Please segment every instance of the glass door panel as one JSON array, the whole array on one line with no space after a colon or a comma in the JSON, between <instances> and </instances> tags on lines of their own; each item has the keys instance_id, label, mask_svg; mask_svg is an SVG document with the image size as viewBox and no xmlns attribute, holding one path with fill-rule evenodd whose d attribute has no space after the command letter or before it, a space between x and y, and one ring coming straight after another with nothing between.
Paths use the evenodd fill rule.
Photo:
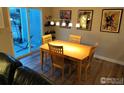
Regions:
<instances>
[{"instance_id":1,"label":"glass door panel","mask_svg":"<svg viewBox=\"0 0 124 93\"><path fill-rule=\"evenodd\" d=\"M28 26L27 17L27 13L26 8L9 8L10 14L11 28L13 38L13 42L14 50L15 57L19 57L27 54L31 51L30 50L28 42L29 42L28 35Z\"/></svg>"},{"instance_id":2,"label":"glass door panel","mask_svg":"<svg viewBox=\"0 0 124 93\"><path fill-rule=\"evenodd\" d=\"M30 9L32 8L28 9L29 22L30 34L30 45L31 51L35 51L35 50L39 49L39 48L41 44L41 10L35 9Z\"/></svg>"}]
</instances>

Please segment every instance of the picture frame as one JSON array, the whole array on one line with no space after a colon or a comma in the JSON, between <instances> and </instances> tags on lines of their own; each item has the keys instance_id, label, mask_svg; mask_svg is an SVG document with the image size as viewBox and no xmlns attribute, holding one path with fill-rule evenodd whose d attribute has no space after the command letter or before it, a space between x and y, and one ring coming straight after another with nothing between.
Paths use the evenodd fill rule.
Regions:
<instances>
[{"instance_id":1,"label":"picture frame","mask_svg":"<svg viewBox=\"0 0 124 93\"><path fill-rule=\"evenodd\" d=\"M123 9L103 9L102 12L101 22L100 31L103 32L119 33L120 27L122 16Z\"/></svg>"},{"instance_id":2,"label":"picture frame","mask_svg":"<svg viewBox=\"0 0 124 93\"><path fill-rule=\"evenodd\" d=\"M67 28L69 28L68 25L71 21L71 18L72 10L60 10L60 27ZM66 23L66 26L62 26L63 21L64 22Z\"/></svg>"},{"instance_id":3,"label":"picture frame","mask_svg":"<svg viewBox=\"0 0 124 93\"><path fill-rule=\"evenodd\" d=\"M3 12L1 7L0 10L0 28L4 28L4 24L3 17Z\"/></svg>"},{"instance_id":4,"label":"picture frame","mask_svg":"<svg viewBox=\"0 0 124 93\"><path fill-rule=\"evenodd\" d=\"M70 10L60 10L60 19L70 19L71 21L71 15L72 11Z\"/></svg>"},{"instance_id":5,"label":"picture frame","mask_svg":"<svg viewBox=\"0 0 124 93\"><path fill-rule=\"evenodd\" d=\"M77 23L81 24L80 25L80 27L76 29L78 29L87 31L91 31L92 26L93 14L93 10L78 10L78 14Z\"/></svg>"}]
</instances>

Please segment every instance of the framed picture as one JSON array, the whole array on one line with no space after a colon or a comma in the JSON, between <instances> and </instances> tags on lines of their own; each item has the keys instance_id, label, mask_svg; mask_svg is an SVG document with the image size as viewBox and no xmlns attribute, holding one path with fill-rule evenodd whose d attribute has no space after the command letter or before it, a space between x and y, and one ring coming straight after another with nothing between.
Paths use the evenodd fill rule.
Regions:
<instances>
[{"instance_id":1,"label":"framed picture","mask_svg":"<svg viewBox=\"0 0 124 93\"><path fill-rule=\"evenodd\" d=\"M92 26L93 12L93 10L78 10L78 17L77 21L80 25L79 29L78 27L77 29L85 30L90 31Z\"/></svg>"},{"instance_id":2,"label":"framed picture","mask_svg":"<svg viewBox=\"0 0 124 93\"><path fill-rule=\"evenodd\" d=\"M65 27L68 28L68 25L71 21L71 15L72 11L70 10L60 10L60 25L61 27ZM65 23L65 26L62 26L62 23Z\"/></svg>"},{"instance_id":3,"label":"framed picture","mask_svg":"<svg viewBox=\"0 0 124 93\"><path fill-rule=\"evenodd\" d=\"M124 10L121 9L103 9L102 12L101 24L100 31L105 32L109 32L118 33L120 28L121 19L122 15L122 11Z\"/></svg>"},{"instance_id":4,"label":"framed picture","mask_svg":"<svg viewBox=\"0 0 124 93\"><path fill-rule=\"evenodd\" d=\"M71 10L60 10L60 19L71 19Z\"/></svg>"},{"instance_id":5,"label":"framed picture","mask_svg":"<svg viewBox=\"0 0 124 93\"><path fill-rule=\"evenodd\" d=\"M0 28L4 28L4 26L3 15L2 8L0 8Z\"/></svg>"}]
</instances>

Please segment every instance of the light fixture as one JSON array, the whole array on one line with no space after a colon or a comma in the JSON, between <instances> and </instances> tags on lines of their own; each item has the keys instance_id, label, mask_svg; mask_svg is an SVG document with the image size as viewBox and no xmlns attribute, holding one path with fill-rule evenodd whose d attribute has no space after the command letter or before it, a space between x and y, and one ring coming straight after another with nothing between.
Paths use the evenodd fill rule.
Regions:
<instances>
[{"instance_id":1,"label":"light fixture","mask_svg":"<svg viewBox=\"0 0 124 93\"><path fill-rule=\"evenodd\" d=\"M54 21L52 21L51 20L50 25L54 25Z\"/></svg>"},{"instance_id":2,"label":"light fixture","mask_svg":"<svg viewBox=\"0 0 124 93\"><path fill-rule=\"evenodd\" d=\"M72 27L74 25L71 23L69 23L68 27Z\"/></svg>"},{"instance_id":3,"label":"light fixture","mask_svg":"<svg viewBox=\"0 0 124 93\"><path fill-rule=\"evenodd\" d=\"M60 21L56 22L56 26L60 26L60 22L58 22Z\"/></svg>"},{"instance_id":4,"label":"light fixture","mask_svg":"<svg viewBox=\"0 0 124 93\"><path fill-rule=\"evenodd\" d=\"M80 28L80 23L76 23L76 28Z\"/></svg>"},{"instance_id":5,"label":"light fixture","mask_svg":"<svg viewBox=\"0 0 124 93\"><path fill-rule=\"evenodd\" d=\"M64 26L62 27L66 26L66 25L65 21L63 21L61 26Z\"/></svg>"},{"instance_id":6,"label":"light fixture","mask_svg":"<svg viewBox=\"0 0 124 93\"><path fill-rule=\"evenodd\" d=\"M74 25L71 21L70 19L69 21L66 19L51 19L50 21L50 25L53 26L58 26L65 27L72 28ZM79 22L79 20L75 25L75 27L78 28L83 27L81 26L86 27L86 25L84 23L85 23L84 20L90 20L90 18L87 19L84 15L82 18L83 23Z\"/></svg>"},{"instance_id":7,"label":"light fixture","mask_svg":"<svg viewBox=\"0 0 124 93\"><path fill-rule=\"evenodd\" d=\"M90 18L86 19L89 20L90 20Z\"/></svg>"}]
</instances>

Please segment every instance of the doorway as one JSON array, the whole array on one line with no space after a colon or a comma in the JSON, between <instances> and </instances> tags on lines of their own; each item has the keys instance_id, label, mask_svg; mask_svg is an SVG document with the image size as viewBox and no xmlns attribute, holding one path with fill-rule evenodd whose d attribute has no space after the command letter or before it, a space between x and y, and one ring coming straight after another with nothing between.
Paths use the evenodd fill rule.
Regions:
<instances>
[{"instance_id":1,"label":"doorway","mask_svg":"<svg viewBox=\"0 0 124 93\"><path fill-rule=\"evenodd\" d=\"M19 57L29 54L30 52L38 50L40 46L42 41L41 40L42 31L41 27L42 23L42 14L41 10L29 8L9 8L10 13L11 29L13 38L13 42L14 54L16 58Z\"/></svg>"}]
</instances>

